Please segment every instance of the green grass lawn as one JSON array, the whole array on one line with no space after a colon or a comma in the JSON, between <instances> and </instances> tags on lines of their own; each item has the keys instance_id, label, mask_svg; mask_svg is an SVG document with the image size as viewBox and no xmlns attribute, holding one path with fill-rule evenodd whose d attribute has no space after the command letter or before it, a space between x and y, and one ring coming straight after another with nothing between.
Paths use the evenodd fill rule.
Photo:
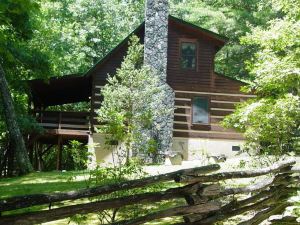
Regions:
<instances>
[{"instance_id":1,"label":"green grass lawn","mask_svg":"<svg viewBox=\"0 0 300 225\"><path fill-rule=\"evenodd\" d=\"M62 192L66 191L75 190L86 187L86 181L88 174L84 172L36 172L25 176L19 177L10 178L6 178L0 179L0 198L5 198L13 196L28 194L45 193ZM74 175L76 177L74 180Z\"/></svg>"},{"instance_id":2,"label":"green grass lawn","mask_svg":"<svg viewBox=\"0 0 300 225\"><path fill-rule=\"evenodd\" d=\"M21 195L62 192L81 189L87 187L88 181L88 172L80 171L73 171L69 172L36 172L25 176L12 178L6 178L0 179L0 199ZM178 204L178 202L166 202L166 201L154 205L142 207L145 211L150 210L160 210ZM147 223L147 225L167 225L176 222L180 221L180 218L166 218L161 220ZM30 211L35 210L47 209L47 205L43 206L35 206L30 208L22 209L4 213L2 214L10 214L21 213ZM88 214L86 221L78 223L81 224L100 224L96 214ZM76 224L68 218L62 220L45 223L45 225L53 225ZM123 213L120 214L120 219L126 219L126 215ZM88 201L86 200L78 200L75 202L82 203ZM65 205L70 204L70 201L63 204ZM57 206L62 203L54 204L54 207Z\"/></svg>"}]
</instances>

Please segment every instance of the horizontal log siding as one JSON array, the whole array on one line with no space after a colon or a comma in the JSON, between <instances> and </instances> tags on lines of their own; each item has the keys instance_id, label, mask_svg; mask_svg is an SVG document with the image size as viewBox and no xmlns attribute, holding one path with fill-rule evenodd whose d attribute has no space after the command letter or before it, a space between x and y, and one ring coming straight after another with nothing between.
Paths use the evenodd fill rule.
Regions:
<instances>
[{"instance_id":1,"label":"horizontal log siding","mask_svg":"<svg viewBox=\"0 0 300 225\"><path fill-rule=\"evenodd\" d=\"M217 47L216 43L204 36L200 38L195 36L195 34L177 24L173 21L170 21L169 26L167 82L176 91L174 125L174 137L210 138L233 139L242 139L242 136L232 130L227 130L220 126L220 122L226 115L230 114L235 107L235 103L243 101L248 98L239 91L242 83L214 73L214 67L213 63ZM105 62L98 64L93 73L92 111L91 116L93 124L97 124L95 111L100 107L101 103L100 89L106 84L107 74L114 74L117 68L119 68L127 50L127 45L125 44L107 58ZM197 40L198 49L197 68L195 71L189 70L181 70L180 65L180 41L186 39ZM209 98L210 116L210 124L206 125L196 124L192 124L191 117L191 101L194 96L204 96ZM138 30L138 36L143 40L144 29Z\"/></svg>"},{"instance_id":2,"label":"horizontal log siding","mask_svg":"<svg viewBox=\"0 0 300 225\"><path fill-rule=\"evenodd\" d=\"M174 137L189 138L200 138L217 139L221 139L238 140L243 140L243 136L242 135L237 133L235 134L229 133L231 134L225 133L222 134L218 133L200 133L188 132L174 131L173 134Z\"/></svg>"},{"instance_id":3,"label":"horizontal log siding","mask_svg":"<svg viewBox=\"0 0 300 225\"><path fill-rule=\"evenodd\" d=\"M193 33L188 30L181 27L173 21L170 21L169 28L168 57L168 75L167 79L168 83L172 88L177 90L198 91L220 92L235 93L241 93L240 88L243 83L214 73L214 58L217 51L217 47L214 42L204 37L199 38ZM181 40L190 40L197 40L198 49L197 70L182 70L180 67L180 44Z\"/></svg>"},{"instance_id":4,"label":"horizontal log siding","mask_svg":"<svg viewBox=\"0 0 300 225\"><path fill-rule=\"evenodd\" d=\"M198 61L196 70L182 70L180 67L180 44L181 40L187 40L191 39L195 40L196 37L191 33L184 31L174 23L170 20L169 32L168 55L168 72L167 81L171 87L181 87L180 90L191 90L199 85L208 86L210 85L212 66L214 51L212 44L206 40L198 41L198 51L197 53L198 57ZM201 74L201 76L198 75Z\"/></svg>"},{"instance_id":5,"label":"horizontal log siding","mask_svg":"<svg viewBox=\"0 0 300 225\"><path fill-rule=\"evenodd\" d=\"M245 100L247 98L244 96L240 97L235 95L239 93L229 94L231 93L221 92L225 95L217 95L221 93L211 92L207 93L204 95L200 95L194 91L190 91L190 93L183 93L179 90L175 90L175 109L174 111L175 115L174 120L173 133L174 137L197 138L227 139L238 140L242 140L243 136L232 129L226 129L221 126L220 123L226 115L228 115L233 112L236 104ZM196 96L203 96L208 98L209 102L210 124L192 124L192 99Z\"/></svg>"},{"instance_id":6,"label":"horizontal log siding","mask_svg":"<svg viewBox=\"0 0 300 225\"><path fill-rule=\"evenodd\" d=\"M176 94L175 105L174 128L173 133L175 137L208 138L233 139L243 139L242 135L237 133L233 130L223 128L220 123L225 116L230 114L234 109L236 103L246 100L245 94L240 92L241 82L237 81L215 74L213 61L215 56L217 47L215 43L205 38L196 37L194 33L189 32L188 30L184 29L174 22L170 21L169 27L169 31L167 81L170 86L174 89ZM190 40L196 40L198 48L197 57L197 66L196 70L182 70L180 67L180 41ZM206 125L198 124L192 124L192 99L196 96L203 96L209 98L210 123Z\"/></svg>"}]
</instances>

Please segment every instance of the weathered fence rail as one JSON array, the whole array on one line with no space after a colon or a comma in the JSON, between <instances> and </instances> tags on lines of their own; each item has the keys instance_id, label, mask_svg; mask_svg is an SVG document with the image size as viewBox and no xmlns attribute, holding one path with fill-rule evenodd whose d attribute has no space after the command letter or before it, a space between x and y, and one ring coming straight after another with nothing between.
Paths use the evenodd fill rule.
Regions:
<instances>
[{"instance_id":1,"label":"weathered fence rail","mask_svg":"<svg viewBox=\"0 0 300 225\"><path fill-rule=\"evenodd\" d=\"M143 204L151 204L159 202L163 200L171 200L180 198L185 199L186 204L150 213L140 217L128 220L115 222L114 225L136 225L162 218L177 216L182 216L184 221L176 225L191 224L212 224L246 212L253 211L257 212L254 216L247 221L240 222L241 225L258 224L267 219L272 215L283 212L290 203L286 200L297 190L299 182L299 171L292 168L295 163L295 160L288 160L283 162L279 162L267 168L248 171L217 172L220 168L218 164L183 170L151 177L123 182L116 184L100 186L71 192L52 194L46 194L19 196L0 200L0 212L4 212L39 205L49 205L60 202L105 195L122 190L128 190L136 188L142 188L152 184L169 181L173 180L185 184L182 186L162 191L143 193L123 197L66 206L46 210L29 212L15 215L6 215L0 217L0 224L22 224L22 225L46 222L66 218L76 214L86 214L111 209L119 208L130 205ZM223 187L219 182L227 179L246 178L258 177L263 175L269 175L264 179L250 185L241 187ZM235 195L246 194L251 193L251 196L234 198ZM225 197L227 196L234 196L231 198Z\"/></svg>"}]
</instances>

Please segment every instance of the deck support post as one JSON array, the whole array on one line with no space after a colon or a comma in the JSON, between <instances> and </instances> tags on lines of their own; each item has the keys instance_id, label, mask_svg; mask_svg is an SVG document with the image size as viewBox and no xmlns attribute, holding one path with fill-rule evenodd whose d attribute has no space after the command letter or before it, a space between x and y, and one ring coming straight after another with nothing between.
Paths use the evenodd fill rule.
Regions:
<instances>
[{"instance_id":1,"label":"deck support post","mask_svg":"<svg viewBox=\"0 0 300 225\"><path fill-rule=\"evenodd\" d=\"M38 150L40 146L40 143L38 142L36 142L34 148L34 163L35 161L34 166L34 170L38 170Z\"/></svg>"},{"instance_id":2,"label":"deck support post","mask_svg":"<svg viewBox=\"0 0 300 225\"><path fill-rule=\"evenodd\" d=\"M29 154L29 158L32 165L34 164L34 153L35 141L35 137L33 135L29 135L29 136L27 140L27 147Z\"/></svg>"},{"instance_id":3,"label":"deck support post","mask_svg":"<svg viewBox=\"0 0 300 225\"><path fill-rule=\"evenodd\" d=\"M57 159L56 170L61 170L62 168L62 137L60 136L58 136L58 140L57 151Z\"/></svg>"},{"instance_id":4,"label":"deck support post","mask_svg":"<svg viewBox=\"0 0 300 225\"><path fill-rule=\"evenodd\" d=\"M38 163L37 167L39 171L43 171L43 164L42 153L44 146L45 145L41 143L39 146L37 153L38 155L37 154L38 159Z\"/></svg>"}]
</instances>

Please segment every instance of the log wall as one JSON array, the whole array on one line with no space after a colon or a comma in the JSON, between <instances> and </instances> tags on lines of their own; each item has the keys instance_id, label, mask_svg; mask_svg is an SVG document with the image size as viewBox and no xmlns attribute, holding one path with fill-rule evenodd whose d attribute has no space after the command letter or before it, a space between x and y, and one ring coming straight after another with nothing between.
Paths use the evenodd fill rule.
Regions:
<instances>
[{"instance_id":1,"label":"log wall","mask_svg":"<svg viewBox=\"0 0 300 225\"><path fill-rule=\"evenodd\" d=\"M181 23L174 19L169 19L168 46L167 81L176 93L174 127L173 134L174 137L206 138L240 140L243 140L242 135L237 133L232 130L224 130L219 123L223 118L234 110L234 105L252 96L241 93L240 88L244 83L221 75L214 72L214 59L217 52L224 43L221 43L215 39L208 36L204 33L199 32L190 26ZM127 39L117 47L103 60L96 65L91 72L93 79L93 86L91 106L91 119L97 116L95 112L100 106L102 100L100 94L101 88L106 84L107 74L113 75L120 66L128 48ZM203 96L208 98L210 109L209 107L210 120L208 125L196 125L191 123L191 101L194 96ZM191 40L197 42L197 66L195 70L183 70L180 66L180 42ZM143 42L144 36L144 27L143 24L134 32ZM97 124L96 119L92 119L92 125Z\"/></svg>"}]
</instances>

